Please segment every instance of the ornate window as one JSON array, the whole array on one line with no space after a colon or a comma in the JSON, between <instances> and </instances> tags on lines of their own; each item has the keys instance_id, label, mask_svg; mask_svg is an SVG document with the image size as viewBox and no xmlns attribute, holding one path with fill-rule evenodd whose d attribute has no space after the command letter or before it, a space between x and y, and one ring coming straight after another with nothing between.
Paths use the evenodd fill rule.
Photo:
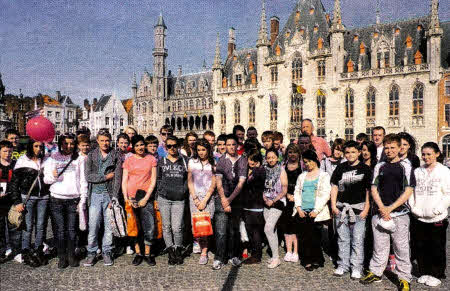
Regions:
<instances>
[{"instance_id":1,"label":"ornate window","mask_svg":"<svg viewBox=\"0 0 450 291\"><path fill-rule=\"evenodd\" d=\"M176 102L178 103L178 109L177 107L178 111L180 111L182 110L182 102L180 101Z\"/></svg>"},{"instance_id":2,"label":"ornate window","mask_svg":"<svg viewBox=\"0 0 450 291\"><path fill-rule=\"evenodd\" d=\"M372 87L370 87L367 93L366 106L366 116L369 117L375 117L375 108L376 94L375 89Z\"/></svg>"},{"instance_id":3,"label":"ornate window","mask_svg":"<svg viewBox=\"0 0 450 291\"><path fill-rule=\"evenodd\" d=\"M319 79L323 79L325 77L326 69L325 60L322 60L318 61L318 77Z\"/></svg>"},{"instance_id":4,"label":"ornate window","mask_svg":"<svg viewBox=\"0 0 450 291\"><path fill-rule=\"evenodd\" d=\"M320 119L324 119L326 116L326 97L323 91L319 89L317 93L317 118Z\"/></svg>"},{"instance_id":5,"label":"ornate window","mask_svg":"<svg viewBox=\"0 0 450 291\"><path fill-rule=\"evenodd\" d=\"M235 77L236 82L236 86L241 86L242 84L242 75L240 74L236 74Z\"/></svg>"},{"instance_id":6,"label":"ornate window","mask_svg":"<svg viewBox=\"0 0 450 291\"><path fill-rule=\"evenodd\" d=\"M207 104L205 97L204 99L203 97L202 102L202 109L206 109L207 107L206 103Z\"/></svg>"},{"instance_id":7,"label":"ornate window","mask_svg":"<svg viewBox=\"0 0 450 291\"><path fill-rule=\"evenodd\" d=\"M325 139L326 137L326 132L325 128L317 128L317 136L322 138Z\"/></svg>"},{"instance_id":8,"label":"ornate window","mask_svg":"<svg viewBox=\"0 0 450 291\"><path fill-rule=\"evenodd\" d=\"M271 74L271 81L274 83L278 82L278 70L277 66L274 66L270 68Z\"/></svg>"},{"instance_id":9,"label":"ornate window","mask_svg":"<svg viewBox=\"0 0 450 291\"><path fill-rule=\"evenodd\" d=\"M350 89L347 89L345 97L345 117L348 118L353 118L354 116L354 94L353 90L349 88Z\"/></svg>"},{"instance_id":10,"label":"ornate window","mask_svg":"<svg viewBox=\"0 0 450 291\"><path fill-rule=\"evenodd\" d=\"M277 121L277 120L278 114L277 116L278 103L277 96L275 95L270 95L270 120L273 121Z\"/></svg>"},{"instance_id":11,"label":"ornate window","mask_svg":"<svg viewBox=\"0 0 450 291\"><path fill-rule=\"evenodd\" d=\"M300 123L302 119L303 101L303 97L301 94L297 93L293 93L291 97L291 122L294 123Z\"/></svg>"},{"instance_id":12,"label":"ornate window","mask_svg":"<svg viewBox=\"0 0 450 291\"><path fill-rule=\"evenodd\" d=\"M192 110L194 109L194 102L191 98L191 100L189 100L189 109Z\"/></svg>"},{"instance_id":13,"label":"ornate window","mask_svg":"<svg viewBox=\"0 0 450 291\"><path fill-rule=\"evenodd\" d=\"M399 115L399 88L397 85L393 85L390 91L389 96L389 116L394 117L398 117Z\"/></svg>"},{"instance_id":14,"label":"ornate window","mask_svg":"<svg viewBox=\"0 0 450 291\"><path fill-rule=\"evenodd\" d=\"M238 100L236 100L234 104L234 123L236 124L240 124L240 104Z\"/></svg>"},{"instance_id":15,"label":"ornate window","mask_svg":"<svg viewBox=\"0 0 450 291\"><path fill-rule=\"evenodd\" d=\"M423 100L424 88L423 84L420 83L416 85L413 91L413 115L423 115Z\"/></svg>"},{"instance_id":16,"label":"ornate window","mask_svg":"<svg viewBox=\"0 0 450 291\"><path fill-rule=\"evenodd\" d=\"M196 109L200 109L200 101L198 98L196 101Z\"/></svg>"},{"instance_id":17,"label":"ornate window","mask_svg":"<svg viewBox=\"0 0 450 291\"><path fill-rule=\"evenodd\" d=\"M293 60L292 65L292 79L295 80L301 80L303 75L303 68L302 61L301 57L297 57Z\"/></svg>"},{"instance_id":18,"label":"ornate window","mask_svg":"<svg viewBox=\"0 0 450 291\"><path fill-rule=\"evenodd\" d=\"M147 112L147 104L145 103L143 103L142 110L143 108L143 112L141 113L146 114Z\"/></svg>"},{"instance_id":19,"label":"ornate window","mask_svg":"<svg viewBox=\"0 0 450 291\"><path fill-rule=\"evenodd\" d=\"M250 98L249 101L249 124L250 124L254 125L255 123L256 109L255 100L252 98Z\"/></svg>"},{"instance_id":20,"label":"ornate window","mask_svg":"<svg viewBox=\"0 0 450 291\"><path fill-rule=\"evenodd\" d=\"M444 107L445 115L445 127L450 127L450 104L445 104L445 109Z\"/></svg>"},{"instance_id":21,"label":"ornate window","mask_svg":"<svg viewBox=\"0 0 450 291\"><path fill-rule=\"evenodd\" d=\"M224 102L222 100L220 107L221 124L222 126L226 125L226 106Z\"/></svg>"},{"instance_id":22,"label":"ornate window","mask_svg":"<svg viewBox=\"0 0 450 291\"><path fill-rule=\"evenodd\" d=\"M213 100L214 99L210 98L208 100L208 108L212 108L213 106Z\"/></svg>"}]
</instances>

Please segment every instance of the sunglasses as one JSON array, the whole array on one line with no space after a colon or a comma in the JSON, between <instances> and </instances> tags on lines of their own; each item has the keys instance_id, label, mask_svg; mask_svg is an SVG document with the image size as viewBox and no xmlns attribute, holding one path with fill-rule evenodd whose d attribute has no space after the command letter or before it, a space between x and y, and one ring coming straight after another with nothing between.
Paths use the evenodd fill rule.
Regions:
<instances>
[{"instance_id":1,"label":"sunglasses","mask_svg":"<svg viewBox=\"0 0 450 291\"><path fill-rule=\"evenodd\" d=\"M177 145L175 144L169 144L171 145L166 145L167 150L168 149L177 148Z\"/></svg>"}]
</instances>

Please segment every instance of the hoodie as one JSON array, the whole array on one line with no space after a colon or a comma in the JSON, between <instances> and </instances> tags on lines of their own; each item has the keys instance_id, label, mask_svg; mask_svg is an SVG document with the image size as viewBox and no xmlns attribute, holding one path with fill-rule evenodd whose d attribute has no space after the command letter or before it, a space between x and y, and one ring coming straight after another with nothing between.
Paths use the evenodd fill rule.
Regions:
<instances>
[{"instance_id":1,"label":"hoodie","mask_svg":"<svg viewBox=\"0 0 450 291\"><path fill-rule=\"evenodd\" d=\"M415 169L416 185L413 195L412 194L408 201L412 214L420 221L427 223L431 223L438 222L447 218L448 214L448 208L450 205L450 169L438 162L430 174L425 167L420 167Z\"/></svg>"},{"instance_id":2,"label":"hoodie","mask_svg":"<svg viewBox=\"0 0 450 291\"><path fill-rule=\"evenodd\" d=\"M50 189L50 195L55 198L62 199L68 199L81 198L82 201L86 201L87 195L88 184L85 177L85 157L81 156L71 162L71 163L64 172L58 178L54 177L53 172L56 169L59 174L71 160L71 155L64 155L59 152L54 152L46 162L44 169L44 183L51 184Z\"/></svg>"}]
</instances>

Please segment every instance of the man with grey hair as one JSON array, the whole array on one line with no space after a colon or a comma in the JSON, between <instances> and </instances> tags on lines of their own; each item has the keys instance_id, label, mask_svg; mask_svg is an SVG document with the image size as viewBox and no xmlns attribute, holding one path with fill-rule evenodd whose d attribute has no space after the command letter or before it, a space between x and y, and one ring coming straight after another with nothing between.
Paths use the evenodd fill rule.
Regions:
<instances>
[{"instance_id":1,"label":"man with grey hair","mask_svg":"<svg viewBox=\"0 0 450 291\"><path fill-rule=\"evenodd\" d=\"M311 137L311 142L318 156L320 162L323 158L331 156L331 150L328 143L322 138L318 137L313 134L314 128L313 124L311 119L303 119L301 125L301 131L302 133Z\"/></svg>"},{"instance_id":2,"label":"man with grey hair","mask_svg":"<svg viewBox=\"0 0 450 291\"><path fill-rule=\"evenodd\" d=\"M118 151L111 148L111 135L106 129L98 131L97 138L98 147L90 152L86 160L85 171L88 188L89 220L88 251L88 256L83 266L93 266L96 261L96 255L98 248L98 236L102 223L104 227L104 231L102 243L103 259L105 265L108 266L114 265L112 252L113 246L113 236L111 227L107 217L107 208L111 207L111 200L117 200L121 185L120 155Z\"/></svg>"}]
</instances>

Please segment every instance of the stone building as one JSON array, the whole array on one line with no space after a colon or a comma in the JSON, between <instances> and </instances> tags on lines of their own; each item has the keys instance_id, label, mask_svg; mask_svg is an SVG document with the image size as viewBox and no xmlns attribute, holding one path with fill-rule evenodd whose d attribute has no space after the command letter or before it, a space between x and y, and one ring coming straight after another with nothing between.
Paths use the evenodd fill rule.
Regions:
<instances>
[{"instance_id":1,"label":"stone building","mask_svg":"<svg viewBox=\"0 0 450 291\"><path fill-rule=\"evenodd\" d=\"M212 71L207 72L205 64L202 72L191 74L183 74L181 65L176 76L172 75L171 71L166 72L168 51L165 47L165 40L167 28L164 22L162 15L160 15L157 23L154 27L155 47L153 50L153 75L146 71L143 73L138 86L135 75L132 82L133 101L133 124L139 129L139 133L145 135L159 133L159 128L164 124L170 124L175 129L174 133L178 136L181 137L191 130L200 134L206 130L212 130L214 127L213 104Z\"/></svg>"},{"instance_id":2,"label":"stone building","mask_svg":"<svg viewBox=\"0 0 450 291\"><path fill-rule=\"evenodd\" d=\"M268 32L265 4L263 0L260 21L255 47L239 49L234 28L229 29L227 56L222 59L218 37L212 71L184 77L180 71L176 77L166 71L166 58L168 54L165 44L166 26L161 15L155 28L154 73L145 72L138 87L134 80L132 87L133 91L135 124L146 133L155 132L165 123L172 124L180 135L190 129L200 131L211 126L217 134L231 132L234 125L255 126L259 132L270 129L280 131L289 139L295 139L300 132L300 123L303 118L310 118L316 126L316 135L332 140L337 137L352 139L360 132L371 133L372 128L377 125L384 126L388 132L408 131L416 137L419 144L429 141L438 141L442 146L442 139L450 133L450 127L442 128L447 95L440 97L439 88L447 88L449 60L449 22L440 22L438 14L439 0L430 0L430 15L407 20L382 24L377 14L376 23L367 27L347 29L342 18L340 0L335 0L332 19L326 12L320 0L305 0L293 1L293 10L282 28L278 17L270 18L270 36ZM206 80L207 89L199 91L200 79Z\"/></svg>"},{"instance_id":3,"label":"stone building","mask_svg":"<svg viewBox=\"0 0 450 291\"><path fill-rule=\"evenodd\" d=\"M11 94L7 94L3 96L4 104L4 111L7 119L10 121L7 127L11 127L19 131L20 135L26 135L26 128L27 118L26 113L34 109L34 98L30 97L24 97L21 92L18 96Z\"/></svg>"},{"instance_id":4,"label":"stone building","mask_svg":"<svg viewBox=\"0 0 450 291\"><path fill-rule=\"evenodd\" d=\"M40 94L35 98L37 107L41 109L42 115L51 121L54 125L56 133L56 140L58 136L68 132L75 133L78 127L77 115L77 111L78 105L74 104L69 96L61 95L60 91L56 91L56 96L57 97L53 98L48 95L42 95Z\"/></svg>"},{"instance_id":5,"label":"stone building","mask_svg":"<svg viewBox=\"0 0 450 291\"><path fill-rule=\"evenodd\" d=\"M128 124L128 115L123 105L122 101L117 98L115 94L110 95L102 95L98 102L95 98L93 104L89 108L90 110L88 115L89 119L89 123L85 123L85 121L83 121L84 126L88 127L91 132L91 136L96 136L99 130L103 128L107 128L111 134L114 141L116 140L117 135L121 133ZM85 118L86 107L84 107L83 112Z\"/></svg>"}]
</instances>

